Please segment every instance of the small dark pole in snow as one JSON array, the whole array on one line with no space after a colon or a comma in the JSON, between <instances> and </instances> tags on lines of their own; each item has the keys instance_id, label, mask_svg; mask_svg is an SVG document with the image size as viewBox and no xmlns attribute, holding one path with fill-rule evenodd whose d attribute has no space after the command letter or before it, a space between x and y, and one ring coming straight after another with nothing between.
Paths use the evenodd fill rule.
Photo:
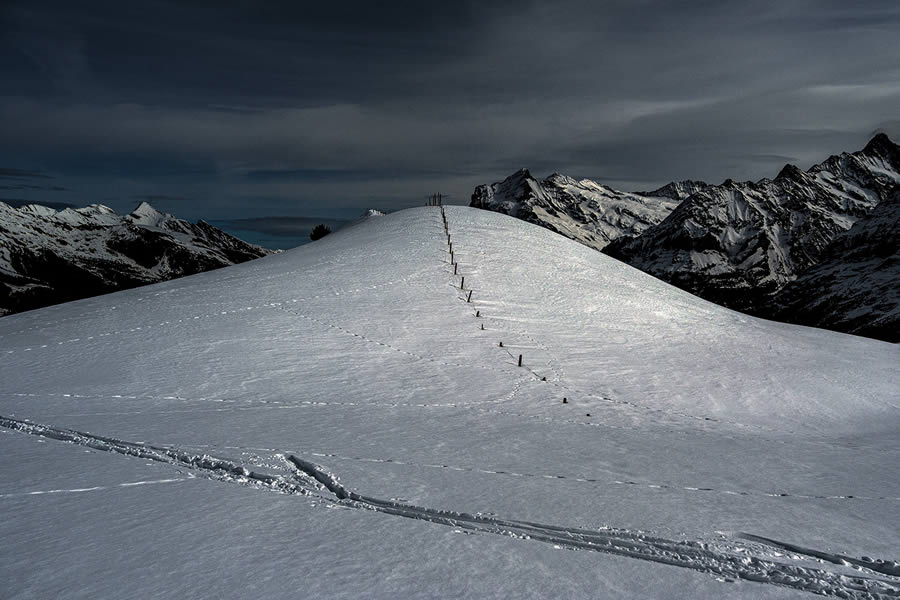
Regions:
<instances>
[{"instance_id":1,"label":"small dark pole in snow","mask_svg":"<svg viewBox=\"0 0 900 600\"><path fill-rule=\"evenodd\" d=\"M518 358L518 366L520 367L522 366L522 362L523 356L521 353Z\"/></svg>"},{"instance_id":2,"label":"small dark pole in snow","mask_svg":"<svg viewBox=\"0 0 900 600\"><path fill-rule=\"evenodd\" d=\"M547 380L546 376L545 376L541 378L541 381L547 381Z\"/></svg>"},{"instance_id":3,"label":"small dark pole in snow","mask_svg":"<svg viewBox=\"0 0 900 600\"><path fill-rule=\"evenodd\" d=\"M478 317L480 317L480 311L476 311L476 312L475 316Z\"/></svg>"},{"instance_id":4,"label":"small dark pole in snow","mask_svg":"<svg viewBox=\"0 0 900 600\"><path fill-rule=\"evenodd\" d=\"M568 402L567 398L565 397L564 397L562 402L564 403L562 404L567 404Z\"/></svg>"},{"instance_id":5,"label":"small dark pole in snow","mask_svg":"<svg viewBox=\"0 0 900 600\"><path fill-rule=\"evenodd\" d=\"M499 343L499 347L503 347L503 343L501 340Z\"/></svg>"},{"instance_id":6,"label":"small dark pole in snow","mask_svg":"<svg viewBox=\"0 0 900 600\"><path fill-rule=\"evenodd\" d=\"M464 288L464 284L465 280L464 276L461 277L460 289L462 289Z\"/></svg>"},{"instance_id":7,"label":"small dark pole in snow","mask_svg":"<svg viewBox=\"0 0 900 600\"><path fill-rule=\"evenodd\" d=\"M467 301L468 302L472 301L471 300L472 292L471 289L468 294Z\"/></svg>"},{"instance_id":8,"label":"small dark pole in snow","mask_svg":"<svg viewBox=\"0 0 900 600\"><path fill-rule=\"evenodd\" d=\"M455 263L453 263L454 267L454 275L458 274L457 273L457 269L458 265ZM452 256L451 259L452 261Z\"/></svg>"},{"instance_id":9,"label":"small dark pole in snow","mask_svg":"<svg viewBox=\"0 0 900 600\"><path fill-rule=\"evenodd\" d=\"M481 326L481 330L484 330L484 325L482 322Z\"/></svg>"}]
</instances>

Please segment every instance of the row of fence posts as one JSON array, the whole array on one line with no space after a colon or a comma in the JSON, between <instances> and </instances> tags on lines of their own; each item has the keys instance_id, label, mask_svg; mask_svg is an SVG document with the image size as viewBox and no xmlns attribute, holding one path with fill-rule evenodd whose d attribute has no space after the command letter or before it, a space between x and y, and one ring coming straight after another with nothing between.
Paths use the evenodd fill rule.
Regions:
<instances>
[{"instance_id":1,"label":"row of fence posts","mask_svg":"<svg viewBox=\"0 0 900 600\"><path fill-rule=\"evenodd\" d=\"M465 293L465 277L458 272L458 264L455 259L452 241L447 218L442 202L442 194L438 193L430 196L426 206L438 206L440 209L440 213L444 230L447 240L450 262L453 267L453 276L460 275L460 281L459 290ZM523 355L519 353L517 363L519 368L523 366ZM465 301L470 304L473 291L469 290ZM565 396L562 401L563 404L568 404L568 400ZM480 310L476 310L475 317L480 317ZM483 321L480 326L480 330L485 330ZM501 340L498 347L504 347ZM546 381L546 377L542 377L541 381ZM591 417L590 412L585 415Z\"/></svg>"},{"instance_id":2,"label":"row of fence posts","mask_svg":"<svg viewBox=\"0 0 900 600\"><path fill-rule=\"evenodd\" d=\"M447 241L451 264L453 267L453 274L458 276L458 264L455 260L452 241L446 214L443 207L440 194L435 194L430 197L430 202L436 202L435 206L439 206L443 226ZM465 285L465 276L460 274L460 280L459 289L464 293L466 292ZM470 304L473 292L470 288L466 296L466 302ZM523 362L523 354L518 354L518 366L522 368ZM475 316L480 318L480 310L476 310ZM481 330L484 330L484 324L481 323ZM498 346L503 347L502 340Z\"/></svg>"}]
</instances>

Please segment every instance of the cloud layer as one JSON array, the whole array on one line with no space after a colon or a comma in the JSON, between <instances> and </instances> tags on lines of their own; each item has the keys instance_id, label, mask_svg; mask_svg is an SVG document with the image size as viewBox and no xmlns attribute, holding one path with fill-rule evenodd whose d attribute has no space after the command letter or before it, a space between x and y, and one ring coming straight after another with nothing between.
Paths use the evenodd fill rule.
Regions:
<instances>
[{"instance_id":1,"label":"cloud layer","mask_svg":"<svg viewBox=\"0 0 900 600\"><path fill-rule=\"evenodd\" d=\"M539 173L554 171L595 178L626 189L649 188L680 177L719 181L773 176L785 161L806 167L837 151L859 149L876 130L900 137L900 44L900 6L895 2L775 1L668 2L645 0L634 2L448 2L436 12L431 3L333 3L323 6L196 2L88 3L14 2L0 16L4 88L0 100L3 142L0 163L14 169L52 172L80 201L131 202L137 196L176 197L198 215L237 217L258 213L355 215L370 204L389 209L420 203L432 191L444 191L463 203L476 183L493 181L524 165Z\"/></svg>"}]
</instances>

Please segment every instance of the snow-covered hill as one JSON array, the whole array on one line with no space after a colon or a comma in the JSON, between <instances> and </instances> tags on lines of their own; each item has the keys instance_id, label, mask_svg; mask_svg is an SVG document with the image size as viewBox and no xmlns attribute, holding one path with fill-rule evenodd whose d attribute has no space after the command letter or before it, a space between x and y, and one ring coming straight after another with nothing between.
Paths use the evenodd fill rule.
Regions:
<instances>
[{"instance_id":1,"label":"snow-covered hill","mask_svg":"<svg viewBox=\"0 0 900 600\"><path fill-rule=\"evenodd\" d=\"M310 245L226 269L0 318L0 579L4 598L217 597L298 598L796 598L808 591L848 598L886 598L900 595L900 383L898 346L859 337L760 320L708 303L582 245L520 220L470 208L446 207L452 256L439 207L424 207L363 220Z\"/></svg>"},{"instance_id":2,"label":"snow-covered hill","mask_svg":"<svg viewBox=\"0 0 900 600\"><path fill-rule=\"evenodd\" d=\"M470 205L512 216L544 227L598 250L623 235L637 235L663 220L683 198L685 192L692 189L701 189L705 184L690 181L673 183L658 190L644 194L621 192L587 179L578 180L556 173L542 180L535 179L527 169L522 169L500 182L476 187Z\"/></svg>"},{"instance_id":3,"label":"snow-covered hill","mask_svg":"<svg viewBox=\"0 0 900 600\"><path fill-rule=\"evenodd\" d=\"M707 299L739 310L757 311L766 304L768 298L821 260L822 252L836 236L846 231L900 185L900 148L880 133L862 151L834 156L805 172L788 164L774 180L765 179L755 183L727 181L723 185L706 187L690 196L662 222L636 236L618 239L603 251L644 271ZM840 323L847 315L834 315L828 322Z\"/></svg>"},{"instance_id":4,"label":"snow-covered hill","mask_svg":"<svg viewBox=\"0 0 900 600\"><path fill-rule=\"evenodd\" d=\"M156 210L147 203L142 203L129 215L118 215L110 208L97 204L83 208L56 210L38 205L28 205L17 209L0 202L0 315L170 279L238 263L268 254L267 250L241 241L202 221L192 224Z\"/></svg>"}]
</instances>

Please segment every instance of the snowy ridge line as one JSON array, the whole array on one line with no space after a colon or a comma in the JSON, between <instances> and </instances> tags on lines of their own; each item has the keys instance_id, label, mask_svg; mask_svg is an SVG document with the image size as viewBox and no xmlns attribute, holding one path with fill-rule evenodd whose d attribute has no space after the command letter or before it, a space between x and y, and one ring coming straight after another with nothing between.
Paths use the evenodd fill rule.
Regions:
<instances>
[{"instance_id":1,"label":"snowy ridge line","mask_svg":"<svg viewBox=\"0 0 900 600\"><path fill-rule=\"evenodd\" d=\"M196 455L173 447L167 448L109 438L75 430L53 427L23 420L0 416L0 426L9 429L23 433L75 444L101 451L110 452L168 464L195 470L208 479L241 483L291 494L309 494L308 490L285 478L251 471L240 465L231 461L206 455Z\"/></svg>"},{"instance_id":2,"label":"snowy ridge line","mask_svg":"<svg viewBox=\"0 0 900 600\"><path fill-rule=\"evenodd\" d=\"M227 310L219 311L172 320L163 321L152 325L145 325L64 340L56 340L43 344L11 350L0 351L6 354L12 354L79 342L85 342L104 337L116 336L174 325L241 313L256 310L270 308L279 308L286 304L291 304L325 298L330 298L350 293L363 292L394 285L425 276L417 273L416 275L391 281L376 285L328 294L323 294L302 298L296 298ZM23 330L15 333L22 333L28 330Z\"/></svg>"},{"instance_id":3,"label":"snowy ridge line","mask_svg":"<svg viewBox=\"0 0 900 600\"><path fill-rule=\"evenodd\" d=\"M818 568L787 564L758 556L758 547L734 543L727 549L696 541L677 541L647 535L641 532L618 529L589 530L498 518L484 515L429 508L366 496L347 489L335 475L316 464L291 455L287 459L299 472L316 480L326 490L334 495L336 504L483 533L488 533L553 544L557 547L607 553L690 569L730 579L740 579L844 598L875 599L900 597L900 582L878 577L845 574Z\"/></svg>"},{"instance_id":4,"label":"snowy ridge line","mask_svg":"<svg viewBox=\"0 0 900 600\"><path fill-rule=\"evenodd\" d=\"M507 470L466 467L434 463L420 463L412 461L396 459L383 459L351 456L309 451L304 453L319 458L329 458L357 462L406 466L431 469L444 469L453 471L523 478L561 480L581 483L598 484L604 486L630 486L672 492L686 492L735 496L775 498L789 498L835 500L884 501L900 501L900 497L872 497L849 495L827 495L769 492L757 490L747 491L737 491L698 486L686 486L652 483L631 480L603 479L555 474L527 473ZM256 448L256 449L222 446L227 449L264 451L268 449ZM900 570L887 574L900 576ZM790 548L785 549L800 552Z\"/></svg>"},{"instance_id":5,"label":"snowy ridge line","mask_svg":"<svg viewBox=\"0 0 900 600\"><path fill-rule=\"evenodd\" d=\"M26 492L19 492L4 494L0 494L0 499L31 496L42 495L77 493L108 490L149 485L183 482L197 478L190 474L187 478L174 478L154 480L146 480L122 483L113 485L95 486L85 488L63 489L42 490Z\"/></svg>"},{"instance_id":6,"label":"snowy ridge line","mask_svg":"<svg viewBox=\"0 0 900 600\"><path fill-rule=\"evenodd\" d=\"M747 540L735 540L726 548L699 541L675 541L623 529L590 530L497 518L485 515L434 509L366 496L347 489L336 476L318 465L291 455L285 458L294 469L292 478L253 472L229 460L191 453L174 447L160 447L99 436L0 416L0 426L27 434L76 444L99 450L161 462L192 470L207 479L244 485L274 492L318 498L335 505L373 511L472 531L551 543L558 547L607 553L692 569L728 579L742 579L827 595L872 600L900 597L900 582L889 575L875 573L876 577L858 575L782 563L764 556L772 546ZM857 566L860 571L872 571L866 566Z\"/></svg>"}]
</instances>

